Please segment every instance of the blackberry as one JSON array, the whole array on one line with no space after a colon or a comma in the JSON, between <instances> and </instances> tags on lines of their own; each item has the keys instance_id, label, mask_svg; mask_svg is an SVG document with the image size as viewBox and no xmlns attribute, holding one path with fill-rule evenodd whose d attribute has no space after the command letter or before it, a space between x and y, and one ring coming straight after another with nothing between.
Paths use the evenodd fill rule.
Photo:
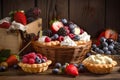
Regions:
<instances>
[{"instance_id":1,"label":"blackberry","mask_svg":"<svg viewBox=\"0 0 120 80\"><path fill-rule=\"evenodd\" d=\"M41 33L45 36L51 37L52 35L52 31L48 29L47 30L43 30L43 33Z\"/></svg>"},{"instance_id":2,"label":"blackberry","mask_svg":"<svg viewBox=\"0 0 120 80\"><path fill-rule=\"evenodd\" d=\"M58 30L57 34L60 36L66 36L67 34L67 32L65 28L63 27L62 27Z\"/></svg>"}]
</instances>

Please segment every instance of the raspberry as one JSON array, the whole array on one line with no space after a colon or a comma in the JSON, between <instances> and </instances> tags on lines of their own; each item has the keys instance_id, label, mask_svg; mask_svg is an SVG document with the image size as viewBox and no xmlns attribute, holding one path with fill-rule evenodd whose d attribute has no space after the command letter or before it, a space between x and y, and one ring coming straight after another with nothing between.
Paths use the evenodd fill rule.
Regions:
<instances>
[{"instance_id":1,"label":"raspberry","mask_svg":"<svg viewBox=\"0 0 120 80\"><path fill-rule=\"evenodd\" d=\"M45 38L45 42L50 42L51 40L51 38L47 37Z\"/></svg>"},{"instance_id":2,"label":"raspberry","mask_svg":"<svg viewBox=\"0 0 120 80\"><path fill-rule=\"evenodd\" d=\"M84 33L84 30L82 29L80 29L80 34Z\"/></svg>"},{"instance_id":3,"label":"raspberry","mask_svg":"<svg viewBox=\"0 0 120 80\"><path fill-rule=\"evenodd\" d=\"M60 42L64 40L64 37L63 36L59 36L58 40L60 41Z\"/></svg>"},{"instance_id":4,"label":"raspberry","mask_svg":"<svg viewBox=\"0 0 120 80\"><path fill-rule=\"evenodd\" d=\"M43 57L42 54L38 53L37 52L37 56L41 59Z\"/></svg>"},{"instance_id":5,"label":"raspberry","mask_svg":"<svg viewBox=\"0 0 120 80\"><path fill-rule=\"evenodd\" d=\"M29 57L27 58L31 58L35 59L36 57L36 56L35 52L32 52L27 55Z\"/></svg>"},{"instance_id":6,"label":"raspberry","mask_svg":"<svg viewBox=\"0 0 120 80\"><path fill-rule=\"evenodd\" d=\"M47 61L47 57L43 56L43 58L41 58L46 60L44 61Z\"/></svg>"},{"instance_id":7,"label":"raspberry","mask_svg":"<svg viewBox=\"0 0 120 80\"><path fill-rule=\"evenodd\" d=\"M76 36L75 35L71 33L67 35L72 39Z\"/></svg>"},{"instance_id":8,"label":"raspberry","mask_svg":"<svg viewBox=\"0 0 120 80\"><path fill-rule=\"evenodd\" d=\"M23 57L22 62L24 63L28 63L28 61L27 57Z\"/></svg>"},{"instance_id":9,"label":"raspberry","mask_svg":"<svg viewBox=\"0 0 120 80\"><path fill-rule=\"evenodd\" d=\"M35 63L35 59L31 58L30 57L28 63L30 64L34 64Z\"/></svg>"}]
</instances>

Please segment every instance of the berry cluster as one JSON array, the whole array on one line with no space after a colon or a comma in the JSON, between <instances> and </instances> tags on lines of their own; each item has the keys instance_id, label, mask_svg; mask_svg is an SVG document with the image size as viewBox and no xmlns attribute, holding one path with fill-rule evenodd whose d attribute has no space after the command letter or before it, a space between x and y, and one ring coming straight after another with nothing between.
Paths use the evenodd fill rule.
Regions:
<instances>
[{"instance_id":1,"label":"berry cluster","mask_svg":"<svg viewBox=\"0 0 120 80\"><path fill-rule=\"evenodd\" d=\"M102 53L110 55L113 54L119 54L120 50L120 43L116 41L111 38L109 38L101 37L100 40L100 45L92 44L92 50L98 53Z\"/></svg>"},{"instance_id":2,"label":"berry cluster","mask_svg":"<svg viewBox=\"0 0 120 80\"><path fill-rule=\"evenodd\" d=\"M73 73L78 73L76 74L86 72L86 69L82 63L78 65L79 64L72 64L66 63L63 65L60 63L56 63L53 69L52 68L52 73L55 74L69 74L75 76L75 74ZM71 69L74 71L76 72L73 72L72 72Z\"/></svg>"},{"instance_id":3,"label":"berry cluster","mask_svg":"<svg viewBox=\"0 0 120 80\"><path fill-rule=\"evenodd\" d=\"M31 8L25 12L26 17L27 19L27 23L29 23L35 20L40 17L41 10L37 7L33 7L35 8Z\"/></svg>"},{"instance_id":4,"label":"berry cluster","mask_svg":"<svg viewBox=\"0 0 120 80\"><path fill-rule=\"evenodd\" d=\"M41 55L41 54L33 52L32 52L30 53L29 53L23 56L22 61L23 63L34 64L34 63L38 64L43 63L47 61L47 58L46 57Z\"/></svg>"},{"instance_id":5,"label":"berry cluster","mask_svg":"<svg viewBox=\"0 0 120 80\"><path fill-rule=\"evenodd\" d=\"M50 40L57 40L62 41L64 37L64 36L68 36L73 40L77 41L80 40L80 39L79 35L83 33L85 31L79 27L79 26L74 23L69 21L66 19L59 19L61 20L54 21L51 25L50 29L44 30L43 31L43 36L48 36L48 37L52 39Z\"/></svg>"}]
</instances>

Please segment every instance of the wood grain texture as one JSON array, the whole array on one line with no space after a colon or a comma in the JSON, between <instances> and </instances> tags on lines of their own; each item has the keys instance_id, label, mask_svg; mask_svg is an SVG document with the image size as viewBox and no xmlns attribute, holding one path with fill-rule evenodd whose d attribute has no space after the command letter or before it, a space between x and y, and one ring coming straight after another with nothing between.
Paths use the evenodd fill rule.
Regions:
<instances>
[{"instance_id":1,"label":"wood grain texture","mask_svg":"<svg viewBox=\"0 0 120 80\"><path fill-rule=\"evenodd\" d=\"M46 24L48 24L47 19L47 14L46 16L47 10L47 5L46 7L47 3L47 0L38 0L37 4L38 6L41 10L41 16L40 16L42 19L42 25L43 29L46 29L48 25Z\"/></svg>"},{"instance_id":2,"label":"wood grain texture","mask_svg":"<svg viewBox=\"0 0 120 80\"><path fill-rule=\"evenodd\" d=\"M119 33L120 31L120 0L106 0L106 15L107 13L106 18L106 27L108 28L112 28L118 31Z\"/></svg>"},{"instance_id":3,"label":"wood grain texture","mask_svg":"<svg viewBox=\"0 0 120 80\"><path fill-rule=\"evenodd\" d=\"M3 0L3 17L4 17L8 16L9 12L15 10L19 10L17 9L22 10L27 10L33 7L34 7L34 0L16 0L18 1L14 0Z\"/></svg>"},{"instance_id":4,"label":"wood grain texture","mask_svg":"<svg viewBox=\"0 0 120 80\"><path fill-rule=\"evenodd\" d=\"M2 0L0 0L0 19L2 19L2 14L1 16L2 10Z\"/></svg>"},{"instance_id":5,"label":"wood grain texture","mask_svg":"<svg viewBox=\"0 0 120 80\"><path fill-rule=\"evenodd\" d=\"M80 26L80 27L84 29L89 33L91 34L89 35L95 36L98 31L103 28L104 28L104 19L105 15L104 10L104 0L70 0L70 20L74 21L74 22Z\"/></svg>"},{"instance_id":6,"label":"wood grain texture","mask_svg":"<svg viewBox=\"0 0 120 80\"><path fill-rule=\"evenodd\" d=\"M70 0L57 0L56 3L56 9L57 17L61 19L61 18L65 18L68 19L69 17L68 13L69 15L69 2L68 1Z\"/></svg>"},{"instance_id":7,"label":"wood grain texture","mask_svg":"<svg viewBox=\"0 0 120 80\"><path fill-rule=\"evenodd\" d=\"M51 69L49 69L46 71L41 73L35 74L26 73L21 70L16 70L12 69L14 70L9 70L5 72L1 72L0 75L0 80L120 80L120 73L118 71L119 67L117 67L109 74L100 75L91 73L87 72L89 73L80 73L79 76L75 77L73 77L63 74L65 75L61 75L57 74L59 75L51 74Z\"/></svg>"}]
</instances>

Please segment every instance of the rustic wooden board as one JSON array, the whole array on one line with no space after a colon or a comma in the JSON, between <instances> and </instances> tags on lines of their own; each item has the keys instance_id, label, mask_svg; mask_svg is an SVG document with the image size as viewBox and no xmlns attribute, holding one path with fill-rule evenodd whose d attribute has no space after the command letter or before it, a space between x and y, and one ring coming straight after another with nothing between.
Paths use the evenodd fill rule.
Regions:
<instances>
[{"instance_id":1,"label":"rustic wooden board","mask_svg":"<svg viewBox=\"0 0 120 80\"><path fill-rule=\"evenodd\" d=\"M104 4L105 4L104 0L70 0L70 20L74 21L74 22L80 26L80 27L84 29L89 33L91 34L89 35L95 36L95 35L100 29L104 28L104 19L105 15L104 11L105 13L104 9L105 11L104 7L105 9Z\"/></svg>"},{"instance_id":2,"label":"rustic wooden board","mask_svg":"<svg viewBox=\"0 0 120 80\"><path fill-rule=\"evenodd\" d=\"M34 7L34 0L16 0L18 1L12 0L3 0L3 5L4 3L3 8L3 17L5 17L9 15L7 14L11 11L21 9L19 10L23 9L21 10L27 10L33 7Z\"/></svg>"},{"instance_id":3,"label":"rustic wooden board","mask_svg":"<svg viewBox=\"0 0 120 80\"><path fill-rule=\"evenodd\" d=\"M51 74L51 69L48 70L42 73L34 74L26 73L21 70L9 70L5 72L1 72L0 75L0 80L17 80L15 79L20 80L120 80L120 73L118 71L119 67L117 67L109 74L101 75L90 73L91 72L85 73L80 73L79 76L75 77L73 77L63 74L65 75L57 75Z\"/></svg>"},{"instance_id":4,"label":"rustic wooden board","mask_svg":"<svg viewBox=\"0 0 120 80\"><path fill-rule=\"evenodd\" d=\"M106 0L106 15L107 13L106 18L106 27L109 27L114 29L118 31L119 33L120 31L120 0Z\"/></svg>"}]
</instances>

